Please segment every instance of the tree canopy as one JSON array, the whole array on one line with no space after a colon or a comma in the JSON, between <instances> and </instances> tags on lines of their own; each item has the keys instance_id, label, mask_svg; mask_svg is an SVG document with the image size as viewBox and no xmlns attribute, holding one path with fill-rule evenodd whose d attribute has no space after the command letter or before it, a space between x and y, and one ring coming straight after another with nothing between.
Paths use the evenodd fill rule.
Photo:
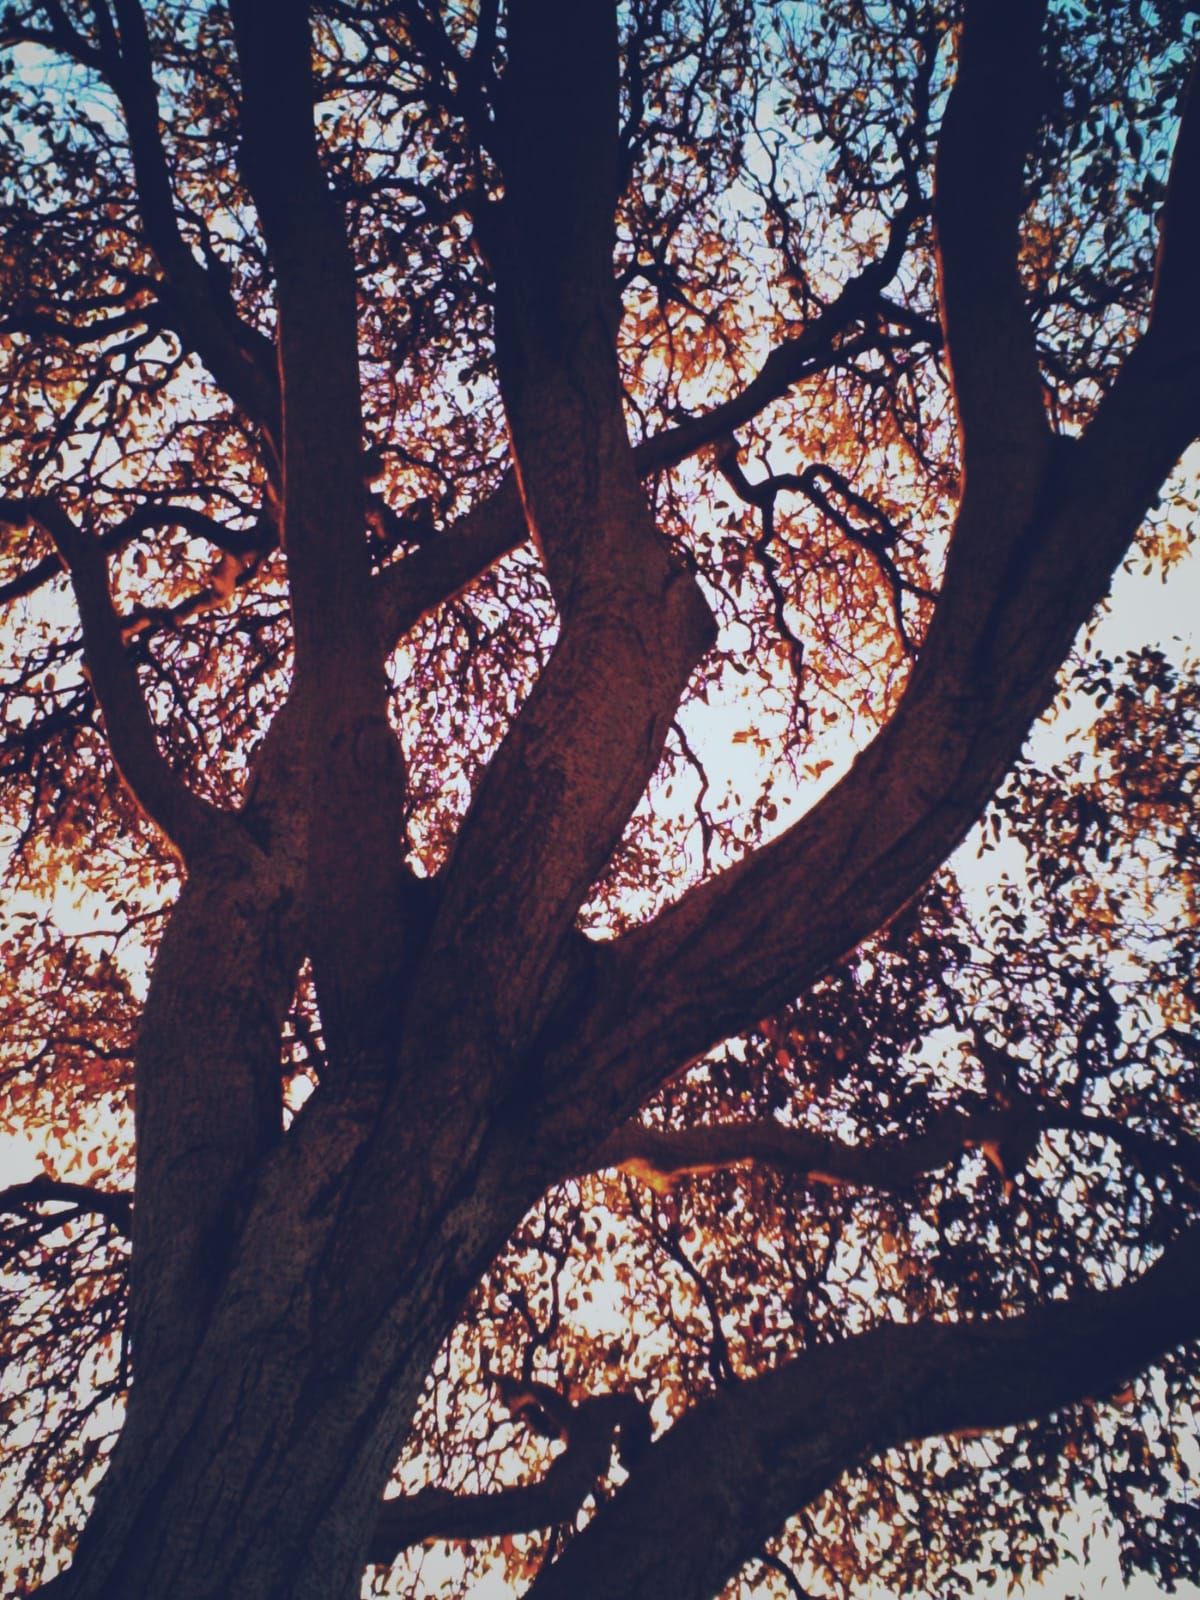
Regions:
<instances>
[{"instance_id":1,"label":"tree canopy","mask_svg":"<svg viewBox=\"0 0 1200 1600\"><path fill-rule=\"evenodd\" d=\"M464 1595L489 1574L536 1600L973 1591L1003 1574L1038 1577L1090 1522L1117 1540L1124 1571L1200 1578L1194 1404L1200 1317L1200 673L1167 639L1110 650L1093 629L1123 564L1174 583L1195 529L1200 414L1198 13L1180 0L1097 7L1066 0L20 0L0 15L4 267L0 293L0 814L6 883L0 1129L37 1149L42 1174L0 1191L1 1478L10 1585L63 1600L342 1600L351 1594Z\"/></svg>"}]
</instances>

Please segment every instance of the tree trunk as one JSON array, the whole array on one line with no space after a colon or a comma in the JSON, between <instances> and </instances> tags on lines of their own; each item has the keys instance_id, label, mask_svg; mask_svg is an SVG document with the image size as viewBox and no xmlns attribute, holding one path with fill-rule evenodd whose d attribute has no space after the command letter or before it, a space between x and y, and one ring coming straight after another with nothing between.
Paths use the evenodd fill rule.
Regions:
<instances>
[{"instance_id":1,"label":"tree trunk","mask_svg":"<svg viewBox=\"0 0 1200 1600\"><path fill-rule=\"evenodd\" d=\"M193 1361L167 1391L150 1374L134 1383L128 1417L71 1570L54 1588L66 1600L162 1600L344 1600L358 1591L378 1505L436 1353L468 1294L532 1198L529 1183L516 1193L509 1180L514 1152L497 1147L448 1201L397 1274L406 1285L374 1322L355 1320L340 1340L319 1302L324 1264L339 1208L324 1179L334 1145L350 1165L363 1140L359 1108L323 1108L323 1140L290 1141L273 1167L242 1232L237 1253Z\"/></svg>"}]
</instances>

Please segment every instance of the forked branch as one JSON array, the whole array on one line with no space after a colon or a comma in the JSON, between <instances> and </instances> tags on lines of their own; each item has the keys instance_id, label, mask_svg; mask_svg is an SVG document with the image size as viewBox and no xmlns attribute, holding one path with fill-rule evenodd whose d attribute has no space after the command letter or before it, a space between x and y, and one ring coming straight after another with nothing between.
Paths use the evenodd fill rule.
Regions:
<instances>
[{"instance_id":1,"label":"forked branch","mask_svg":"<svg viewBox=\"0 0 1200 1600\"><path fill-rule=\"evenodd\" d=\"M118 95L126 123L140 209L147 241L164 275L160 295L172 323L188 347L194 349L228 395L262 429L277 455L279 444L279 394L270 342L256 329L242 321L222 285L198 263L180 231L167 158L161 139L159 106L146 20L139 0L112 0L119 32L114 27L106 0L94 5L100 48L89 59L108 79Z\"/></svg>"},{"instance_id":2,"label":"forked branch","mask_svg":"<svg viewBox=\"0 0 1200 1600\"><path fill-rule=\"evenodd\" d=\"M507 1379L501 1389L505 1404L514 1415L521 1415L523 1402L552 1413L552 1427L537 1426L536 1431L563 1438L565 1448L536 1483L479 1494L460 1494L436 1488L384 1501L372 1541L368 1561L378 1565L389 1565L403 1550L426 1540L471 1540L539 1530L561 1523L572 1524L587 1497L607 1474L615 1445L627 1469L634 1466L649 1445L650 1423L645 1405L633 1395L618 1393L588 1397L574 1404L542 1384L520 1384Z\"/></svg>"},{"instance_id":3,"label":"forked branch","mask_svg":"<svg viewBox=\"0 0 1200 1600\"><path fill-rule=\"evenodd\" d=\"M982 433L968 453L967 481L938 605L917 665L894 716L834 790L786 833L722 875L690 891L654 921L626 935L603 953L606 974L558 1055L565 1088L558 1117L574 1163L595 1141L596 1128L574 1124L565 1085L577 1099L587 1081L622 1122L670 1071L779 1008L855 944L895 915L960 842L1015 759L1028 730L1053 696L1056 675L1078 629L1107 592L1111 578L1173 464L1200 430L1200 323L1178 281L1199 208L1198 97L1193 89L1186 109L1164 222L1158 296L1151 328L1081 441L1054 440L1029 399L1024 355L1032 337L1026 328L994 348L986 338L970 360L968 382L986 390L986 351L996 363L995 454ZM1015 269L1018 200L1009 194L1007 219L984 230L996 250L1002 240L1010 264L977 271L998 280L996 314L1004 319L1004 286ZM951 100L971 93L968 43L977 21L988 38L1004 25L992 0L968 10L963 75ZM1030 92L1030 41L1015 60L1006 45L992 71L1009 61L1016 93ZM977 245L958 235L942 260L947 279L968 270ZM977 107L948 118L944 139L980 135ZM947 322L983 315L968 283L945 291L964 300ZM1015 114L1000 108L1006 141L1017 141ZM1001 91L994 84L979 91L991 103Z\"/></svg>"}]
</instances>

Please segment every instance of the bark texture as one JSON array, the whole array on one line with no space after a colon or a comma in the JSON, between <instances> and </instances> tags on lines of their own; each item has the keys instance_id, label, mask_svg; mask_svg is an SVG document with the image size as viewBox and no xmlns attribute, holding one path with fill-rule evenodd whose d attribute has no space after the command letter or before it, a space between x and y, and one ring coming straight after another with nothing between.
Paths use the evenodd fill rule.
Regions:
<instances>
[{"instance_id":1,"label":"bark texture","mask_svg":"<svg viewBox=\"0 0 1200 1600\"><path fill-rule=\"evenodd\" d=\"M260 432L270 472L260 545L285 550L296 648L292 695L259 751L243 809L220 812L185 789L161 754L108 595L105 553L51 503L4 505L4 520L47 530L74 585L93 683L121 774L186 862L188 877L156 964L139 1039L131 1340L136 1374L127 1422L72 1568L49 1588L66 1600L349 1600L366 1566L428 1536L463 1537L572 1517L614 1445L642 1427L621 1397L565 1421L572 1442L551 1477L501 1506L430 1493L380 1513L380 1500L433 1359L471 1289L545 1187L579 1172L620 1163L663 1178L745 1157L887 1189L1014 1131L1022 1106L865 1154L773 1130L712 1129L672 1140L627 1125L647 1097L700 1053L782 1005L903 908L975 822L1046 704L1076 631L1101 599L1165 476L1200 429L1200 326L1189 281L1200 211L1200 108L1192 91L1170 180L1151 321L1082 438L1055 437L1048 423L1018 261L1023 165L1037 126L1044 0L970 0L938 161L936 205L945 347L953 374L963 469L961 506L932 626L894 717L829 798L774 842L610 944L584 940L575 922L655 771L686 683L716 635L704 594L657 527L642 484L647 472L712 443L791 385L888 284L901 246L851 285L821 321L774 352L740 397L633 448L618 370L614 216L622 180L616 7L608 0L514 0L491 143L499 178L473 218L494 284L496 353L513 469L497 493L439 540L372 579L367 554L354 260L316 136L307 8L284 0L235 0L243 170L275 278L276 345L245 325L180 234L161 144L144 20L135 0L116 0L95 59L117 87L166 313ZM881 1327L726 1390L635 1457L630 1482L533 1586L536 1599L713 1595L792 1514L865 1456L934 1432L1002 1425L1107 1389L1200 1330L1200 1254L1187 1238L1127 1287L991 1323ZM431 885L404 864L405 759L387 718L383 656L414 622L527 538L542 559L561 621L555 649L476 790L445 869ZM279 1085L279 1034L303 957L311 956L333 1068L284 1136Z\"/></svg>"}]
</instances>

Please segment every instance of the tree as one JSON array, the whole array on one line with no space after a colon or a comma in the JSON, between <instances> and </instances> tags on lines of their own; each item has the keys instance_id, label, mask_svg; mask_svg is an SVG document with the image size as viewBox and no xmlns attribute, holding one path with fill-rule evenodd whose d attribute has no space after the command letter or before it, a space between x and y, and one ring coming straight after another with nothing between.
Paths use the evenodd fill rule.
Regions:
<instances>
[{"instance_id":1,"label":"tree","mask_svg":"<svg viewBox=\"0 0 1200 1600\"><path fill-rule=\"evenodd\" d=\"M742 5L733 0L429 0L207 5L35 0L5 9L4 745L11 925L4 1007L3 1126L38 1134L46 1172L4 1193L9 1475L25 1588L76 1542L54 1597L344 1597L399 1557L449 1587L500 1561L534 1596L716 1595L722 1586L847 1595L860 1577L961 1592L982 1562L1040 1571L1074 1501L1102 1502L1133 1564L1171 1581L1200 1567L1185 1431L1199 1333L1196 680L1162 650L1069 653L1131 549L1166 570L1184 546L1191 479L1171 473L1200 430L1200 107L1189 81L1196 17L1174 0L1119 10L1037 0ZM705 707L745 694L739 741L768 755L735 799ZM945 863L990 803L991 897L962 890ZM1020 751L1060 688L1079 731L1042 769Z\"/></svg>"}]
</instances>

